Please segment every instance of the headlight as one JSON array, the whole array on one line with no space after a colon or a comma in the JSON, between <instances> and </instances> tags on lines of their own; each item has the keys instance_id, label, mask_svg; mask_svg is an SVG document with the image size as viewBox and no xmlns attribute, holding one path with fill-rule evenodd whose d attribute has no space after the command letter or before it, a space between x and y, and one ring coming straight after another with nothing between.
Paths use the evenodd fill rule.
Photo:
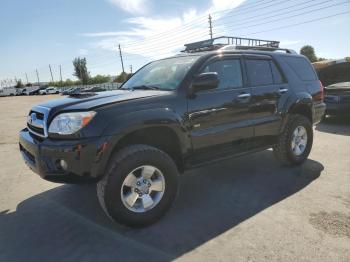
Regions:
<instances>
[{"instance_id":1,"label":"headlight","mask_svg":"<svg viewBox=\"0 0 350 262\"><path fill-rule=\"evenodd\" d=\"M49 127L49 133L54 133L64 135L69 135L74 133L78 131L89 123L92 119L95 116L96 112L92 111L88 112L81 112L63 113L55 117L51 123Z\"/></svg>"}]
</instances>

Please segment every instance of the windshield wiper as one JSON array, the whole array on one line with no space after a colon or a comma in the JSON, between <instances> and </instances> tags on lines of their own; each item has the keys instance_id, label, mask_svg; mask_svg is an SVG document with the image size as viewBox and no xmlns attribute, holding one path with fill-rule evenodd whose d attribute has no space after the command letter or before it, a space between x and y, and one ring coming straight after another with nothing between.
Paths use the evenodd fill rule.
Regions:
<instances>
[{"instance_id":1,"label":"windshield wiper","mask_svg":"<svg viewBox=\"0 0 350 262\"><path fill-rule=\"evenodd\" d=\"M130 89L134 90L159 90L160 88L156 86L142 85L138 85L140 86L135 86Z\"/></svg>"}]
</instances>

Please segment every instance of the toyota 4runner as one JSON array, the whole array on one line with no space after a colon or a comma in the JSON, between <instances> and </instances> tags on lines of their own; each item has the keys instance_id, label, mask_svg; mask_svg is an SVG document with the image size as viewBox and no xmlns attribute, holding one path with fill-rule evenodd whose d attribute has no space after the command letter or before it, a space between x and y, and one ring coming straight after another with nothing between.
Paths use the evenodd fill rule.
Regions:
<instances>
[{"instance_id":1,"label":"toyota 4runner","mask_svg":"<svg viewBox=\"0 0 350 262\"><path fill-rule=\"evenodd\" d=\"M278 48L278 42L249 39L250 46L237 45L237 38L227 38L230 45L214 44L214 39L186 45L185 52L176 56L152 62L141 68L117 90L100 93L80 93L34 106L29 113L26 128L20 131L19 142L20 151L27 165L44 179L57 182L74 183L93 181L97 183L97 195L103 209L110 218L122 224L130 226L146 226L158 220L172 204L178 192L178 175L189 169L231 157L272 148L275 156L283 165L299 165L307 159L313 143L313 125L321 120L325 111L323 100L323 88L310 62L304 57L290 50Z\"/></svg>"}]
</instances>

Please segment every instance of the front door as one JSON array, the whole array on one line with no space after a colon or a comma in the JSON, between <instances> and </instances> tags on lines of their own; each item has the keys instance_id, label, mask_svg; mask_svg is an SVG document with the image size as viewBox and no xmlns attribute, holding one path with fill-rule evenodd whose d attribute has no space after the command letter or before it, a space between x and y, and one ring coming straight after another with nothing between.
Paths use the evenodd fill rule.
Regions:
<instances>
[{"instance_id":1,"label":"front door","mask_svg":"<svg viewBox=\"0 0 350 262\"><path fill-rule=\"evenodd\" d=\"M246 87L242 67L243 62L240 56L235 56L231 55L226 57L216 57L209 60L198 73L209 72L217 72L220 81L219 86L215 89L202 91L195 93L192 97L188 98L188 106L189 118L191 126L191 136L194 155L215 155L224 153L224 151L233 149L237 143L245 139L253 137L253 127L249 117L250 94L250 88Z\"/></svg>"}]
</instances>

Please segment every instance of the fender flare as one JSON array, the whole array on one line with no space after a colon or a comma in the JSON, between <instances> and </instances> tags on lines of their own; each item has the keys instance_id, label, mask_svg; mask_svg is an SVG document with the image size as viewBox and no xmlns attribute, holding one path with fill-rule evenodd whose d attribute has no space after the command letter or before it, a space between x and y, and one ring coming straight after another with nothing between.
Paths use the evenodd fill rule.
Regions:
<instances>
[{"instance_id":1,"label":"fender flare","mask_svg":"<svg viewBox=\"0 0 350 262\"><path fill-rule=\"evenodd\" d=\"M306 106L310 108L312 116L312 118L314 113L313 106L313 100L312 96L308 93L304 92L299 92L301 93L298 93L292 98L288 100L284 109L282 112L282 123L280 131L281 133L284 129L287 122L288 122L290 113L296 108L300 106Z\"/></svg>"},{"instance_id":2,"label":"fender flare","mask_svg":"<svg viewBox=\"0 0 350 262\"><path fill-rule=\"evenodd\" d=\"M148 109L131 112L115 117L104 129L102 133L102 136L110 138L110 144L114 147L122 138L131 133L135 131L147 128L154 127L166 127L170 129L175 133L179 140L180 146L182 153L185 153L191 146L191 142L190 138L188 134L188 129L185 124L182 118L174 111L168 108L156 108L154 109Z\"/></svg>"}]
</instances>

